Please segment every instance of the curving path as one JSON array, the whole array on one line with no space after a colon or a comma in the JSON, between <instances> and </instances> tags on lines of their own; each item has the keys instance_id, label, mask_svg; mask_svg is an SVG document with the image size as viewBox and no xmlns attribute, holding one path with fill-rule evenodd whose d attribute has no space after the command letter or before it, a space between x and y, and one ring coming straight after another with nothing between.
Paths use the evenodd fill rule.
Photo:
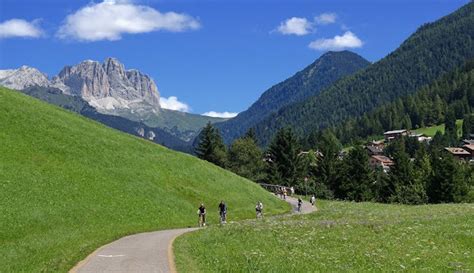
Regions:
<instances>
[{"instance_id":1,"label":"curving path","mask_svg":"<svg viewBox=\"0 0 474 273\"><path fill-rule=\"evenodd\" d=\"M91 273L122 272L161 273L176 272L172 250L172 243L176 237L185 233L197 230L199 228L185 228L143 233L127 236L104 246L98 249L74 267L70 272L76 272L81 273L86 272ZM302 210L300 213L304 214L313 212L318 210L307 202L303 202ZM287 197L286 201L291 204L293 208L292 213L297 213L297 199L291 197Z\"/></svg>"}]
</instances>

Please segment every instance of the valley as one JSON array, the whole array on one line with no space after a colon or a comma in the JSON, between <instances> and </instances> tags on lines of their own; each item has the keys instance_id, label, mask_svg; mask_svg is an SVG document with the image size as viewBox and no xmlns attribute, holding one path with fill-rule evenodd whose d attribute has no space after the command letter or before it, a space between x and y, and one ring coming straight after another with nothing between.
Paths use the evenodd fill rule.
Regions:
<instances>
[{"instance_id":1,"label":"valley","mask_svg":"<svg viewBox=\"0 0 474 273\"><path fill-rule=\"evenodd\" d=\"M0 272L397 272L474 272L474 2L466 0L400 3L396 1L368 2L314 3L310 1L215 2L103 0L48 3L44 0L2 1L0 21Z\"/></svg>"}]
</instances>

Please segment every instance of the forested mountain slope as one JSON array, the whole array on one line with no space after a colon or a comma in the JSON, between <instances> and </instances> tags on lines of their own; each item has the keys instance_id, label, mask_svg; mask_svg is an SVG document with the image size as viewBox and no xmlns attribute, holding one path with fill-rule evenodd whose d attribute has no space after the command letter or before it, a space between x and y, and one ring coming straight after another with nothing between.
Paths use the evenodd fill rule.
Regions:
<instances>
[{"instance_id":1,"label":"forested mountain slope","mask_svg":"<svg viewBox=\"0 0 474 273\"><path fill-rule=\"evenodd\" d=\"M228 143L244 134L247 130L266 118L272 113L276 112L283 107L295 102L302 101L309 97L317 94L323 89L329 86L338 80L368 66L370 63L359 55L349 51L343 51L339 52L328 52L324 54L313 63L286 80L277 84L264 92L258 100L247 110L241 113L236 117L227 121L216 125L220 130L223 135L224 141Z\"/></svg>"},{"instance_id":2,"label":"forested mountain slope","mask_svg":"<svg viewBox=\"0 0 474 273\"><path fill-rule=\"evenodd\" d=\"M384 131L396 129L413 129L445 123L446 115L454 115L454 118L461 119L467 114L473 113L474 105L474 61L470 61L463 67L422 88L414 94L403 98L400 98L393 102L380 107L358 118L350 119L339 126L335 127L335 133L342 142L347 143L357 139L362 139L372 136L382 135Z\"/></svg>"},{"instance_id":3,"label":"forested mountain slope","mask_svg":"<svg viewBox=\"0 0 474 273\"><path fill-rule=\"evenodd\" d=\"M377 107L413 93L423 86L437 79L442 75L462 65L468 60L474 57L474 3L471 2L453 13L433 23L423 25L396 50L381 60L354 75L339 81L319 94L304 101L290 105L273 114L255 126L257 135L263 144L267 143L277 130L282 127L288 126L292 127L301 134L339 124L351 117L357 117Z\"/></svg>"}]
</instances>

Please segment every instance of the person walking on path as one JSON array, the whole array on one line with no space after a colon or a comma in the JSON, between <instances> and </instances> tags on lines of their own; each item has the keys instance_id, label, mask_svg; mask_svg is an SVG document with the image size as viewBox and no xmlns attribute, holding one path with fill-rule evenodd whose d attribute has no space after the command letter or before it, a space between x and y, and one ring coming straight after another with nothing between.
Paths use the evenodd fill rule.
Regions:
<instances>
[{"instance_id":1,"label":"person walking on path","mask_svg":"<svg viewBox=\"0 0 474 273\"><path fill-rule=\"evenodd\" d=\"M295 193L295 191L293 185L291 188L290 186L290 193L292 197Z\"/></svg>"},{"instance_id":2,"label":"person walking on path","mask_svg":"<svg viewBox=\"0 0 474 273\"><path fill-rule=\"evenodd\" d=\"M302 204L303 202L301 198L299 196L298 201L297 209L299 213L300 211L301 213Z\"/></svg>"},{"instance_id":3,"label":"person walking on path","mask_svg":"<svg viewBox=\"0 0 474 273\"><path fill-rule=\"evenodd\" d=\"M283 199L286 200L287 192L287 191L286 187L283 187Z\"/></svg>"},{"instance_id":4,"label":"person walking on path","mask_svg":"<svg viewBox=\"0 0 474 273\"><path fill-rule=\"evenodd\" d=\"M262 218L263 216L263 203L260 201L258 201L256 205L256 216L257 220L258 218Z\"/></svg>"},{"instance_id":5,"label":"person walking on path","mask_svg":"<svg viewBox=\"0 0 474 273\"><path fill-rule=\"evenodd\" d=\"M310 197L310 202L313 207L315 204L316 198L314 194L313 194L311 198Z\"/></svg>"},{"instance_id":6,"label":"person walking on path","mask_svg":"<svg viewBox=\"0 0 474 273\"><path fill-rule=\"evenodd\" d=\"M203 227L206 226L206 209L204 205L204 204L201 203L199 208L198 209L199 220L198 223L199 227Z\"/></svg>"},{"instance_id":7,"label":"person walking on path","mask_svg":"<svg viewBox=\"0 0 474 273\"><path fill-rule=\"evenodd\" d=\"M219 211L220 219L220 223L222 224L226 223L227 217L227 207L224 201L222 199L218 207Z\"/></svg>"}]
</instances>

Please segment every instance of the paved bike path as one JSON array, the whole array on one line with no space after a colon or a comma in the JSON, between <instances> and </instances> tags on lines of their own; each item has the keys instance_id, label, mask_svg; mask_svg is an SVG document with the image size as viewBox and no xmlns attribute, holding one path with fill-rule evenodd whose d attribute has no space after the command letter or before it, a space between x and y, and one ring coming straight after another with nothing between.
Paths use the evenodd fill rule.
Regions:
<instances>
[{"instance_id":1,"label":"paved bike path","mask_svg":"<svg viewBox=\"0 0 474 273\"><path fill-rule=\"evenodd\" d=\"M153 273L163 273L176 272L174 264L174 258L172 250L172 244L175 238L185 233L197 230L199 228L186 228L182 229L174 229L143 233L127 236L104 246L100 248L91 254L84 260L77 264L70 272L86 273L123 273L130 272ZM316 211L316 208L307 202L303 202L302 209L300 213L304 214ZM293 208L292 213L297 213L297 199L287 196L286 201L291 204Z\"/></svg>"}]
</instances>

